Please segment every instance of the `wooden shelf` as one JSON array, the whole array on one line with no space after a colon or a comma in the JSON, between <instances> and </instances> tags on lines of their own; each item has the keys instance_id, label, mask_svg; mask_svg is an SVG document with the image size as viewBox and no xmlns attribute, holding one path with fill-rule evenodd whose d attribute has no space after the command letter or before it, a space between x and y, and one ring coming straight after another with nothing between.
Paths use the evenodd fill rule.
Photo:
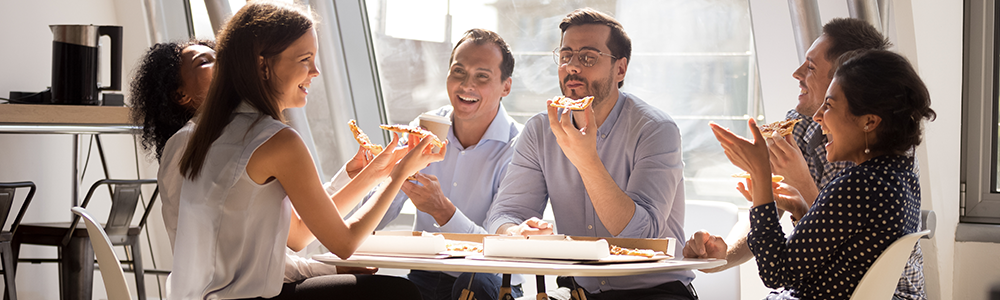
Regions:
<instances>
[{"instance_id":1,"label":"wooden shelf","mask_svg":"<svg viewBox=\"0 0 1000 300\"><path fill-rule=\"evenodd\" d=\"M129 118L129 107L124 107L73 105L44 105L22 104L0 104L0 123L33 124L100 124L131 125Z\"/></svg>"}]
</instances>

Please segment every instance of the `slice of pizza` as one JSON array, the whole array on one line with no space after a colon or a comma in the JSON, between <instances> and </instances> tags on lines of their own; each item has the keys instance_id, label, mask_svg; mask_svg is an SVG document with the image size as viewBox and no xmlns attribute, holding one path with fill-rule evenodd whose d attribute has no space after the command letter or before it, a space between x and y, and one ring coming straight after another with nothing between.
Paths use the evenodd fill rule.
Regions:
<instances>
[{"instance_id":1,"label":"slice of pizza","mask_svg":"<svg viewBox=\"0 0 1000 300\"><path fill-rule=\"evenodd\" d=\"M749 173L745 172L737 174L733 174L732 177L737 178L741 178L750 179L751 177ZM783 181L784 177L781 175L772 174L771 178L772 182L778 182Z\"/></svg>"},{"instance_id":2,"label":"slice of pizza","mask_svg":"<svg viewBox=\"0 0 1000 300\"><path fill-rule=\"evenodd\" d=\"M435 146L442 148L446 145L435 135L429 131L416 126L406 125L401 125L397 124L395 125L379 125L382 129L396 132L409 134L415 136L419 139L422 139L429 136L432 137L431 143Z\"/></svg>"},{"instance_id":3,"label":"slice of pizza","mask_svg":"<svg viewBox=\"0 0 1000 300\"><path fill-rule=\"evenodd\" d=\"M650 258L654 257L656 253L650 249L625 248L614 245L610 245L610 255L621 255L636 256L640 256Z\"/></svg>"},{"instance_id":4,"label":"slice of pizza","mask_svg":"<svg viewBox=\"0 0 1000 300\"><path fill-rule=\"evenodd\" d=\"M380 154L383 150L383 146L376 144L372 143L369 138L357 125L357 121L353 119L349 121L349 126L357 142L361 145L367 149L374 155Z\"/></svg>"},{"instance_id":5,"label":"slice of pizza","mask_svg":"<svg viewBox=\"0 0 1000 300\"><path fill-rule=\"evenodd\" d=\"M578 111L586 109L593 101L594 97L592 96L587 96L577 100L571 99L563 96L559 96L553 98L550 106L558 108L563 108Z\"/></svg>"},{"instance_id":6,"label":"slice of pizza","mask_svg":"<svg viewBox=\"0 0 1000 300\"><path fill-rule=\"evenodd\" d=\"M797 123L801 121L801 119L795 119L793 120L783 120L774 122L759 126L759 127L764 138L776 138L786 136L792 134L794 128Z\"/></svg>"}]
</instances>

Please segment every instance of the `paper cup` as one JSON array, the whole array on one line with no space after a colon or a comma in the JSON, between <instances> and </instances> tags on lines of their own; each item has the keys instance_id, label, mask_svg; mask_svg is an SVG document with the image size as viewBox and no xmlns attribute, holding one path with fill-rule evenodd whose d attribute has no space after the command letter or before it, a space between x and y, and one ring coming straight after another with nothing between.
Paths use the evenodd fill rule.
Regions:
<instances>
[{"instance_id":1,"label":"paper cup","mask_svg":"<svg viewBox=\"0 0 1000 300\"><path fill-rule=\"evenodd\" d=\"M425 114L422 114L418 117L420 126L425 128L435 134L439 139L443 141L447 140L448 132L450 130L451 124L450 118L431 114ZM438 147L434 147L434 152L438 152Z\"/></svg>"}]
</instances>

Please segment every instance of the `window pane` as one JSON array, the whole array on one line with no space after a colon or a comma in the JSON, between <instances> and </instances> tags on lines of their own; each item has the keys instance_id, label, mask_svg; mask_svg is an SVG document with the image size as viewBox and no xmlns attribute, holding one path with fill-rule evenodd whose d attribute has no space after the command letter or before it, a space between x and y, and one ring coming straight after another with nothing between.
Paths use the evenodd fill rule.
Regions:
<instances>
[{"instance_id":1,"label":"window pane","mask_svg":"<svg viewBox=\"0 0 1000 300\"><path fill-rule=\"evenodd\" d=\"M613 14L622 24L632 40L633 52L623 91L634 94L671 115L682 129L687 199L728 201L740 205L748 204L734 188L738 180L729 176L740 171L728 161L707 125L710 119L746 137L746 119L752 116L761 119L748 5L746 0L691 1L687 0L636 0L536 1L492 0L447 1L443 9L433 0L425 6L399 4L405 0L368 0L367 5L383 93L391 122L407 123L422 112L449 104L445 84L449 58L453 45L465 30L478 27L498 32L511 46L516 61L511 94L502 100L509 113L520 122L544 110L545 100L561 94L558 86L557 71L551 52L559 44L561 35L558 24L566 14L579 7L590 7ZM401 12L422 17L422 22L392 18ZM402 33L401 26L414 33ZM433 40L434 36L444 36L444 40Z\"/></svg>"}]
</instances>

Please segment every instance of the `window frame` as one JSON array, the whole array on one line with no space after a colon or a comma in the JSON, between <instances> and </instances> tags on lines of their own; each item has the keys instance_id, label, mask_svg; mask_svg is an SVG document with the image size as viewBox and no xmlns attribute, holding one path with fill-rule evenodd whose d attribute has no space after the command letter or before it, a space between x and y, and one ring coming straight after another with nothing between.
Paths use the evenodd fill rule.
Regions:
<instances>
[{"instance_id":1,"label":"window frame","mask_svg":"<svg viewBox=\"0 0 1000 300\"><path fill-rule=\"evenodd\" d=\"M996 22L997 10L994 0L965 0L964 36L964 80L962 132L963 136L960 181L960 221L964 223L977 223L1000 224L1000 192L995 191L994 185L997 178L997 145L998 141L997 108L998 90L1000 86L998 73L997 42L996 34L1000 33L997 27L1000 23Z\"/></svg>"}]
</instances>

